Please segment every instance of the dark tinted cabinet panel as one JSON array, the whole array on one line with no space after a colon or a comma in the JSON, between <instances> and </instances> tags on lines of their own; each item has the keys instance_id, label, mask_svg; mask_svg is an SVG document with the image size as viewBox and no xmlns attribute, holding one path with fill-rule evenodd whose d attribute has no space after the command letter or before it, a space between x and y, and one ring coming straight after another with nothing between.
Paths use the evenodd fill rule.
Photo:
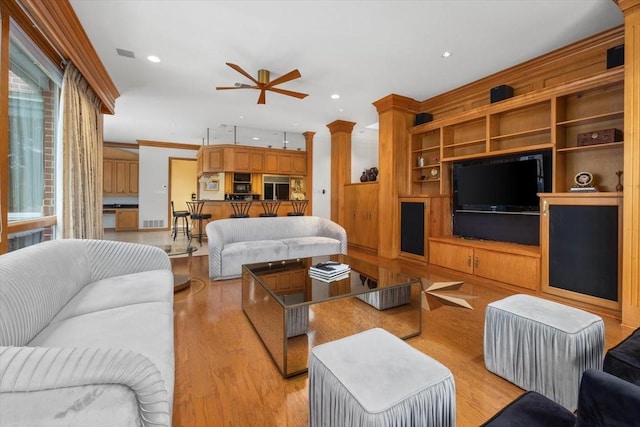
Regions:
<instances>
[{"instance_id":1,"label":"dark tinted cabinet panel","mask_svg":"<svg viewBox=\"0 0 640 427\"><path fill-rule=\"evenodd\" d=\"M602 307L616 310L620 309L620 270L622 211L622 196L617 193L600 193L584 194L556 193L555 195L542 195L541 240L543 275L542 291Z\"/></svg>"}]
</instances>

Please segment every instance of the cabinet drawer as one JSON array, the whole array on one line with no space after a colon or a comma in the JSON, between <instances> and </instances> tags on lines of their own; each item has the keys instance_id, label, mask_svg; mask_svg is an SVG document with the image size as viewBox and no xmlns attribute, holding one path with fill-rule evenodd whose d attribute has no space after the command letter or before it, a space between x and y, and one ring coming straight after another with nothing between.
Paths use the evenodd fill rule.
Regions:
<instances>
[{"instance_id":1,"label":"cabinet drawer","mask_svg":"<svg viewBox=\"0 0 640 427\"><path fill-rule=\"evenodd\" d=\"M533 290L537 289L540 282L540 262L539 258L480 249L475 249L474 260L475 274L479 276L498 281L515 285Z\"/></svg>"}]
</instances>

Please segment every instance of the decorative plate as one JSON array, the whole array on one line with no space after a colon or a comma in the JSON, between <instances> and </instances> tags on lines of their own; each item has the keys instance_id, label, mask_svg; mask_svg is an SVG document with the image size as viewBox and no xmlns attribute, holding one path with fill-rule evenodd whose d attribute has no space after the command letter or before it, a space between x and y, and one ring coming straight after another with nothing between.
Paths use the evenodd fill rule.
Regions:
<instances>
[{"instance_id":1,"label":"decorative plate","mask_svg":"<svg viewBox=\"0 0 640 427\"><path fill-rule=\"evenodd\" d=\"M430 170L430 174L432 179L438 178L439 174L439 168L435 167Z\"/></svg>"},{"instance_id":2,"label":"decorative plate","mask_svg":"<svg viewBox=\"0 0 640 427\"><path fill-rule=\"evenodd\" d=\"M574 180L577 186L582 187L587 187L592 186L593 181L593 177L591 173L589 172L580 172L575 175Z\"/></svg>"}]
</instances>

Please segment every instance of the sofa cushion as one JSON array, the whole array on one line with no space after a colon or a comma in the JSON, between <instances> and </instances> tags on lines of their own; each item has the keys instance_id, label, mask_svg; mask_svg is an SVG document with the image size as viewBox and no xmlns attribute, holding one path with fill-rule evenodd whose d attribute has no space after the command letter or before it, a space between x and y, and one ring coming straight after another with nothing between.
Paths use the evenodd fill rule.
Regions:
<instances>
[{"instance_id":1,"label":"sofa cushion","mask_svg":"<svg viewBox=\"0 0 640 427\"><path fill-rule=\"evenodd\" d=\"M222 267L222 276L236 276L241 269L243 264L248 264L260 262L280 260L288 258L288 246L279 240L257 240L251 241L231 243L225 245L221 253L224 260Z\"/></svg>"},{"instance_id":2,"label":"sofa cushion","mask_svg":"<svg viewBox=\"0 0 640 427\"><path fill-rule=\"evenodd\" d=\"M104 427L119 426L142 426L135 393L129 388L123 385L115 384L99 384L37 391L4 393L0 401L0 412L2 416L2 427L40 426L55 427L82 426Z\"/></svg>"},{"instance_id":3,"label":"sofa cushion","mask_svg":"<svg viewBox=\"0 0 640 427\"><path fill-rule=\"evenodd\" d=\"M173 302L173 287L166 284L173 283L173 275L171 271L165 270L156 270L113 277L97 281L86 286L54 317L53 322L55 322L96 311L105 310L135 304L149 302Z\"/></svg>"},{"instance_id":4,"label":"sofa cushion","mask_svg":"<svg viewBox=\"0 0 640 427\"><path fill-rule=\"evenodd\" d=\"M603 370L618 377L640 386L640 328L637 328L631 335L614 347L609 350L606 355L604 361Z\"/></svg>"},{"instance_id":5,"label":"sofa cushion","mask_svg":"<svg viewBox=\"0 0 640 427\"><path fill-rule=\"evenodd\" d=\"M136 352L148 358L157 368L163 378L170 402L173 400L174 374L173 319L173 304L165 302L150 302L119 307L80 315L53 323L38 334L28 345L32 347L85 348L110 348Z\"/></svg>"},{"instance_id":6,"label":"sofa cushion","mask_svg":"<svg viewBox=\"0 0 640 427\"><path fill-rule=\"evenodd\" d=\"M340 253L341 243L340 241L329 237L313 236L309 236L307 237L298 237L281 239L280 241L287 245L288 249L288 258L305 258L315 256L330 255Z\"/></svg>"}]
</instances>

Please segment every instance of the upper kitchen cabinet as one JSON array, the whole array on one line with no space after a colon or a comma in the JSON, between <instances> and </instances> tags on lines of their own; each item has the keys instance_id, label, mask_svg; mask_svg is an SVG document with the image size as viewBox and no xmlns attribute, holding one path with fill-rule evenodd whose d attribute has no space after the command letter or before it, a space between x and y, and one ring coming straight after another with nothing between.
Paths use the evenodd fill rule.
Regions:
<instances>
[{"instance_id":1,"label":"upper kitchen cabinet","mask_svg":"<svg viewBox=\"0 0 640 427\"><path fill-rule=\"evenodd\" d=\"M104 152L103 169L103 195L138 195L138 189L139 177L138 179L139 166L138 155L128 151L110 148L105 148Z\"/></svg>"},{"instance_id":2,"label":"upper kitchen cabinet","mask_svg":"<svg viewBox=\"0 0 640 427\"><path fill-rule=\"evenodd\" d=\"M306 175L306 152L295 152L277 149L268 149L237 145L202 146L198 153L198 174L226 172L242 172L276 174L291 175Z\"/></svg>"}]
</instances>

